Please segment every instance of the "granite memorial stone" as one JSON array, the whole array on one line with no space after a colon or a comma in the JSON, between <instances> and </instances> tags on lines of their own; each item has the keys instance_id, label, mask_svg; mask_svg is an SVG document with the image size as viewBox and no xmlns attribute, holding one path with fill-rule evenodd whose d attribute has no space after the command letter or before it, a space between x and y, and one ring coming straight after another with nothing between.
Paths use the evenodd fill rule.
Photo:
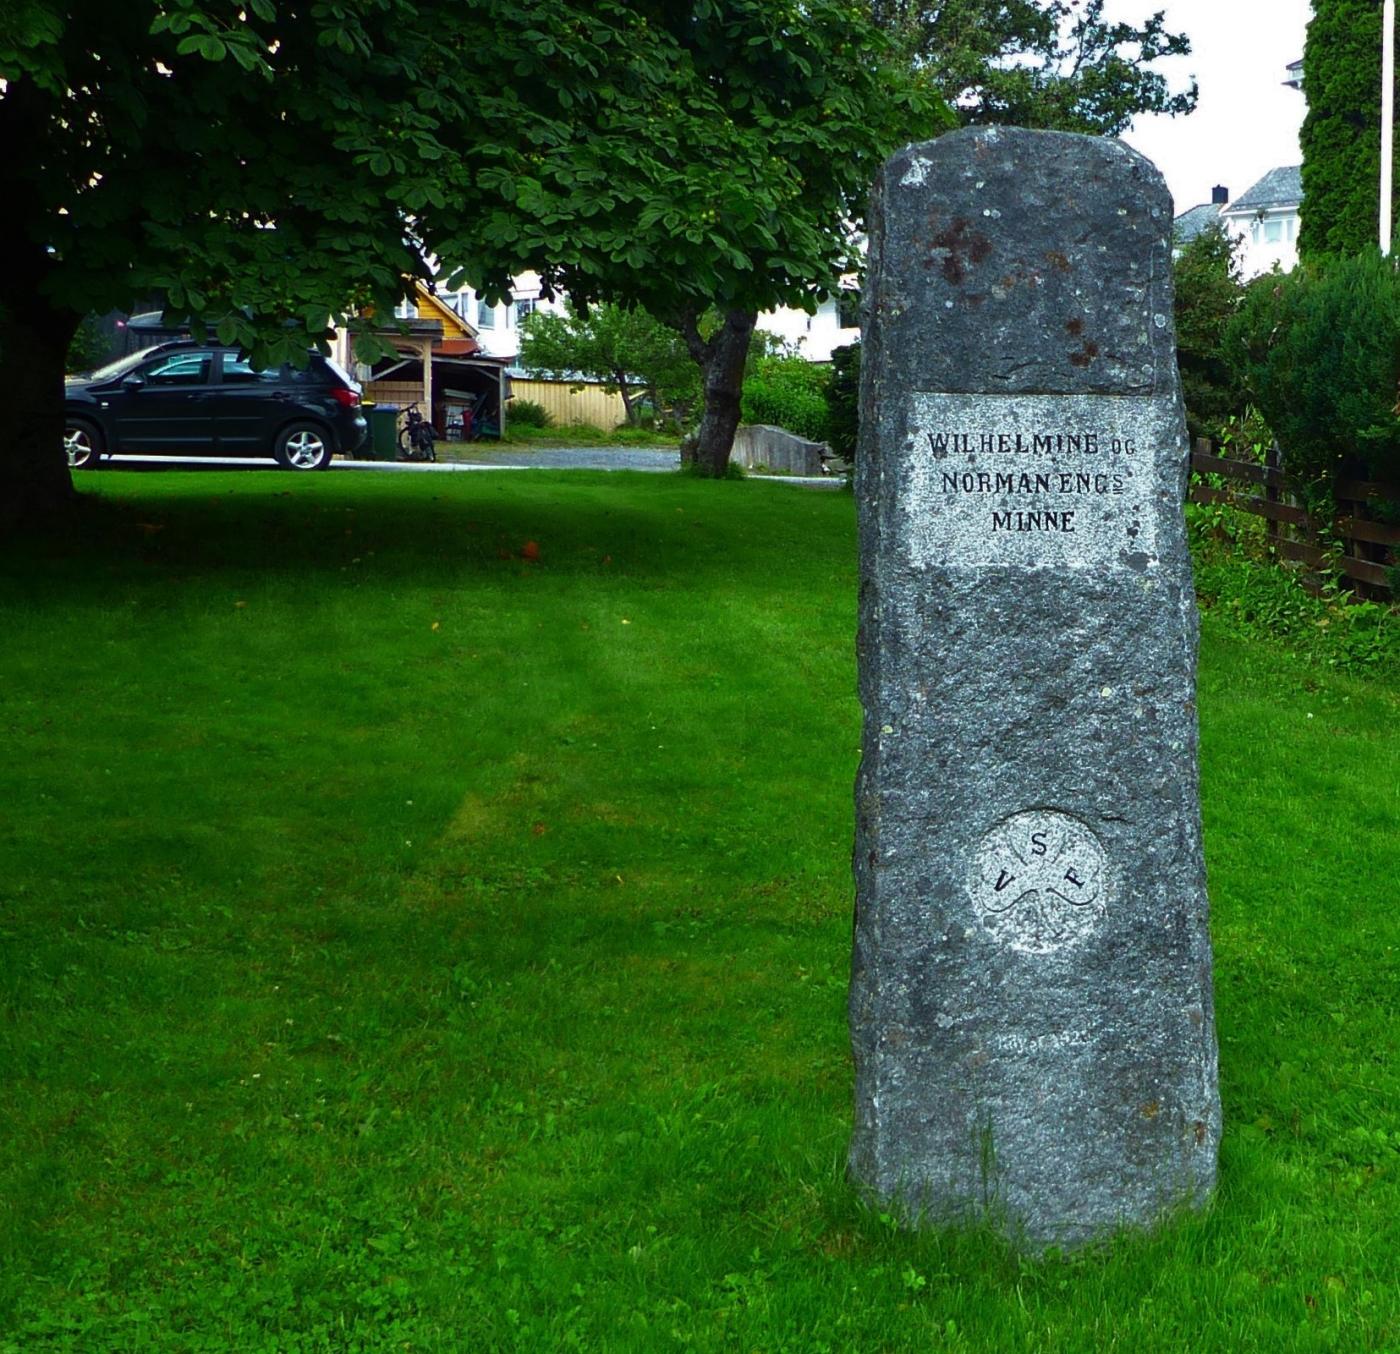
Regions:
<instances>
[{"instance_id":1,"label":"granite memorial stone","mask_svg":"<svg viewBox=\"0 0 1400 1354\"><path fill-rule=\"evenodd\" d=\"M1204 1201L1214 1185L1220 1125L1208 923L1198 810L1194 673L1197 623L1182 512L1188 448L1173 346L1169 195L1153 165L1115 140L1021 130L969 129L897 153L875 189L864 334L861 443L856 476L861 548L860 679L865 734L857 787L856 920L850 1013L857 1082L851 1174L864 1190L914 1222L988 1222L1031 1245L1074 1244Z\"/></svg>"}]
</instances>

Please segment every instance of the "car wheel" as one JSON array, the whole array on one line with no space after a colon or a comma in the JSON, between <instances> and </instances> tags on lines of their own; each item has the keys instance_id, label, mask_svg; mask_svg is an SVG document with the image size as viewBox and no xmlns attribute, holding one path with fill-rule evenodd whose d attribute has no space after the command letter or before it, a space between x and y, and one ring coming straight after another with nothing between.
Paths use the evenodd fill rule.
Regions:
<instances>
[{"instance_id":1,"label":"car wheel","mask_svg":"<svg viewBox=\"0 0 1400 1354\"><path fill-rule=\"evenodd\" d=\"M300 471L324 470L329 466L333 453L329 438L323 427L310 423L295 423L286 428L279 434L275 449L276 458L284 468Z\"/></svg>"},{"instance_id":2,"label":"car wheel","mask_svg":"<svg viewBox=\"0 0 1400 1354\"><path fill-rule=\"evenodd\" d=\"M65 421L64 444L70 469L95 469L99 467L102 448L102 437L96 426L85 421L76 419L69 419Z\"/></svg>"}]
</instances>

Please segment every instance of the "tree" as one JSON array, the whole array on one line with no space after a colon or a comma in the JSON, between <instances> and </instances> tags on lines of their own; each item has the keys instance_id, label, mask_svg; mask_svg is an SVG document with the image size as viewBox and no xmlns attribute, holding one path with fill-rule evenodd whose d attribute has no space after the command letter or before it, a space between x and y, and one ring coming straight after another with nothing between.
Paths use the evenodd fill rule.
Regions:
<instances>
[{"instance_id":1,"label":"tree","mask_svg":"<svg viewBox=\"0 0 1400 1354\"><path fill-rule=\"evenodd\" d=\"M628 424L637 422L637 397L646 397L654 411L683 423L699 399L698 371L679 334L638 307L626 308L609 303L596 304L583 311L569 300L563 314L537 310L522 325L520 365L558 379L583 376L603 382L605 390L621 395Z\"/></svg>"},{"instance_id":2,"label":"tree","mask_svg":"<svg viewBox=\"0 0 1400 1354\"><path fill-rule=\"evenodd\" d=\"M435 39L408 0L349 0L299 7L294 17L270 0L11 0L0 19L0 142L7 150L9 194L0 230L0 515L14 518L58 510L73 494L60 438L64 353L85 313L118 310L155 291L166 295L171 311L209 324L222 340L244 344L267 362L304 352L309 337L326 335L334 315L363 303L389 310L411 276L428 272L405 219L442 202L449 188L426 176L446 156L436 132L470 111Z\"/></svg>"},{"instance_id":3,"label":"tree","mask_svg":"<svg viewBox=\"0 0 1400 1354\"><path fill-rule=\"evenodd\" d=\"M546 137L532 134L531 104L540 95L536 81L512 80L482 106L502 139L484 154L478 179L484 208L459 256L466 278L489 274L507 240L522 262L533 259L547 282L586 304L602 298L641 306L680 332L703 374L704 411L692 456L701 473L724 474L739 416L742 376L757 313L783 304L810 307L857 263L854 229L881 161L900 143L953 125L951 117L867 14L845 0L693 0L630 5L629 63L620 77L596 82L593 113ZM712 310L720 323L707 334L701 319ZM566 48L573 40L567 27L557 38Z\"/></svg>"},{"instance_id":4,"label":"tree","mask_svg":"<svg viewBox=\"0 0 1400 1354\"><path fill-rule=\"evenodd\" d=\"M1185 245L1174 263L1176 348L1191 437L1219 438L1228 419L1243 412L1246 392L1227 358L1225 339L1226 328L1240 306L1243 290L1238 256L1239 242L1218 225L1209 226Z\"/></svg>"},{"instance_id":5,"label":"tree","mask_svg":"<svg viewBox=\"0 0 1400 1354\"><path fill-rule=\"evenodd\" d=\"M59 507L72 493L60 450L62 356L84 312L117 309L134 297L160 291L174 313L269 362L295 355L364 305L386 313L431 256L497 298L514 274L532 267L583 303L605 298L641 304L673 325L704 368L707 392L700 461L722 472L738 411L740 376L755 312L783 303L801 304L847 269L852 247L848 225L882 156L902 138L938 127L937 103L889 59L889 43L843 0L689 0L474 0L347 0L301 7L281 0L11 0L0 23L0 139L11 158L9 207L0 225L0 375L8 394L0 419L0 501L15 515ZM466 68L493 72L489 89L462 79ZM714 305L724 321L708 336L698 321Z\"/></svg>"},{"instance_id":6,"label":"tree","mask_svg":"<svg viewBox=\"0 0 1400 1354\"><path fill-rule=\"evenodd\" d=\"M992 123L1110 135L1121 134L1137 114L1188 114L1196 104L1196 86L1171 93L1162 74L1150 68L1159 58L1190 53L1188 37L1167 31L1162 11L1137 24L1104 20L1104 0L890 0L870 0L875 22L897 36L964 124Z\"/></svg>"},{"instance_id":7,"label":"tree","mask_svg":"<svg viewBox=\"0 0 1400 1354\"><path fill-rule=\"evenodd\" d=\"M953 125L926 61L910 66L893 38L851 0L353 0L311 4L283 0L9 0L0 22L0 138L9 158L10 198L0 228L0 511L18 515L59 507L72 493L60 446L62 356L84 312L120 309L137 297L163 293L170 311L271 363L295 356L366 305L386 314L432 258L498 300L515 274L532 268L583 305L604 299L643 307L675 328L704 372L705 404L695 461L708 474L724 473L739 411L742 372L756 313L785 304L809 307L856 263L855 232L878 164L895 145ZM1018 22L1036 27L1043 6L1010 0ZM493 73L486 86L463 79L466 69ZM1109 62L1102 77L1112 88L1125 69ZM987 51L964 35L949 50ZM709 333L700 318L711 309L721 320Z\"/></svg>"},{"instance_id":8,"label":"tree","mask_svg":"<svg viewBox=\"0 0 1400 1354\"><path fill-rule=\"evenodd\" d=\"M1308 108L1301 132L1303 200L1300 211L1299 252L1306 259L1355 254L1378 243L1379 203L1381 56L1381 0L1314 0L1314 16L1308 27L1304 53L1304 69Z\"/></svg>"}]
</instances>

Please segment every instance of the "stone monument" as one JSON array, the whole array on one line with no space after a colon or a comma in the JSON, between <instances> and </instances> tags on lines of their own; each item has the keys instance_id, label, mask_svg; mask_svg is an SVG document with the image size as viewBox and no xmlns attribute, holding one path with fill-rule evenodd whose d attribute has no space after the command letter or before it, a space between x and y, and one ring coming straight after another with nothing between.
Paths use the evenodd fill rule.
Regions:
<instances>
[{"instance_id":1,"label":"stone monument","mask_svg":"<svg viewBox=\"0 0 1400 1354\"><path fill-rule=\"evenodd\" d=\"M850 1008L857 1106L849 1166L858 1186L914 1223L987 1222L1030 1246L1073 1245L1205 1200L1214 1185L1220 1125L1207 908L1198 809L1194 675L1197 623L1182 509L1188 443L1175 361L1170 248L1172 202L1154 166L1118 141L1067 134L989 128L963 130L895 154L875 190L864 334L861 443L857 471L861 564L859 660L865 732L857 795L855 948Z\"/></svg>"}]
</instances>

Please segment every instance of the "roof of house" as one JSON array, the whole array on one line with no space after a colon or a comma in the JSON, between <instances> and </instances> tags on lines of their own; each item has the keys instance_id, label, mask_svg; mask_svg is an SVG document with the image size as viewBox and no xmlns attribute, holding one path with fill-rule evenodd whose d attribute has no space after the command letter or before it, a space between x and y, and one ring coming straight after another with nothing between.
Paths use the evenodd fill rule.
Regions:
<instances>
[{"instance_id":1,"label":"roof of house","mask_svg":"<svg viewBox=\"0 0 1400 1354\"><path fill-rule=\"evenodd\" d=\"M1244 211L1256 211L1269 208L1299 205L1302 200L1301 165L1279 167L1271 170L1233 202L1223 209L1228 214Z\"/></svg>"},{"instance_id":2,"label":"roof of house","mask_svg":"<svg viewBox=\"0 0 1400 1354\"><path fill-rule=\"evenodd\" d=\"M1177 244L1185 245L1197 237L1210 226L1219 224L1221 205L1217 203L1204 203L1191 208L1174 218L1174 234Z\"/></svg>"},{"instance_id":3,"label":"roof of house","mask_svg":"<svg viewBox=\"0 0 1400 1354\"><path fill-rule=\"evenodd\" d=\"M469 339L476 340L477 330L451 306L434 293L420 280L415 280L417 314L419 319L436 319L442 324L444 336L446 340Z\"/></svg>"}]
</instances>

